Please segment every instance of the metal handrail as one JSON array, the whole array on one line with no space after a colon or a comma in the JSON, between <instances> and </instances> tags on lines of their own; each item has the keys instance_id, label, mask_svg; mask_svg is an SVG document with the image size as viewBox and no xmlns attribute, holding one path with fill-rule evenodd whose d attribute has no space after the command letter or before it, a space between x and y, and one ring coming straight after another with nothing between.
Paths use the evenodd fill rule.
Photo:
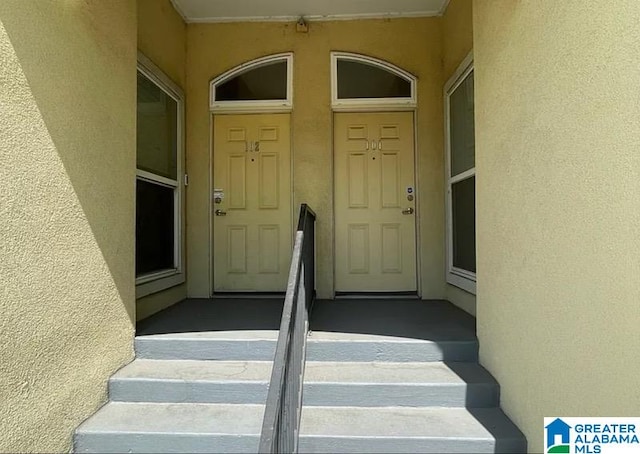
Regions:
<instances>
[{"instance_id":1,"label":"metal handrail","mask_svg":"<svg viewBox=\"0 0 640 454\"><path fill-rule=\"evenodd\" d=\"M315 295L315 213L306 204L302 204L300 211L284 305L265 410L259 448L259 453L293 453L297 452L302 396L303 379L307 336L309 324L309 311Z\"/></svg>"}]
</instances>

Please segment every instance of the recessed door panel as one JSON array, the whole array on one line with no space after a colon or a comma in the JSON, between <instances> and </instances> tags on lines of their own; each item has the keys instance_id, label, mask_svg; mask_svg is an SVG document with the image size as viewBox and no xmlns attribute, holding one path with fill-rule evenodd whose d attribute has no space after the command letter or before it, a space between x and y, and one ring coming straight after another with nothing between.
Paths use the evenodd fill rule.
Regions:
<instances>
[{"instance_id":1,"label":"recessed door panel","mask_svg":"<svg viewBox=\"0 0 640 454\"><path fill-rule=\"evenodd\" d=\"M365 224L353 224L348 226L348 268L350 274L368 274L370 269L369 262L369 238L369 225Z\"/></svg>"},{"instance_id":2,"label":"recessed door panel","mask_svg":"<svg viewBox=\"0 0 640 454\"><path fill-rule=\"evenodd\" d=\"M247 226L229 226L227 229L227 248L229 252L228 255L228 271L231 273L241 273L243 274L247 272Z\"/></svg>"},{"instance_id":3,"label":"recessed door panel","mask_svg":"<svg viewBox=\"0 0 640 454\"><path fill-rule=\"evenodd\" d=\"M244 209L246 206L246 185L247 181L246 170L246 156L243 154L233 154L228 157L229 178L228 188L228 208L233 209Z\"/></svg>"},{"instance_id":4,"label":"recessed door panel","mask_svg":"<svg viewBox=\"0 0 640 454\"><path fill-rule=\"evenodd\" d=\"M278 127L274 126L270 127L264 127L260 128L259 135L259 141L278 141Z\"/></svg>"},{"instance_id":5,"label":"recessed door panel","mask_svg":"<svg viewBox=\"0 0 640 454\"><path fill-rule=\"evenodd\" d=\"M399 182L401 161L398 152L380 152L381 164L381 175L380 182L381 186L382 206L384 208L398 208L400 205L400 191Z\"/></svg>"},{"instance_id":6,"label":"recessed door panel","mask_svg":"<svg viewBox=\"0 0 640 454\"><path fill-rule=\"evenodd\" d=\"M366 208L368 204L368 185L367 156L363 153L349 153L348 160L348 167L347 176L348 180L349 206L351 208Z\"/></svg>"},{"instance_id":7,"label":"recessed door panel","mask_svg":"<svg viewBox=\"0 0 640 454\"><path fill-rule=\"evenodd\" d=\"M245 142L246 140L246 129L241 127L237 127L239 128L229 128L227 134L229 143L230 142Z\"/></svg>"},{"instance_id":8,"label":"recessed door panel","mask_svg":"<svg viewBox=\"0 0 640 454\"><path fill-rule=\"evenodd\" d=\"M381 125L380 128L380 139L396 139L400 138L399 126L397 125Z\"/></svg>"},{"instance_id":9,"label":"recessed door panel","mask_svg":"<svg viewBox=\"0 0 640 454\"><path fill-rule=\"evenodd\" d=\"M383 224L381 227L381 243L382 255L381 259L382 265L382 273L402 273L402 239L401 232L402 228L400 224Z\"/></svg>"},{"instance_id":10,"label":"recessed door panel","mask_svg":"<svg viewBox=\"0 0 640 454\"><path fill-rule=\"evenodd\" d=\"M347 136L348 140L366 140L368 136L367 125L349 125L347 129Z\"/></svg>"},{"instance_id":11,"label":"recessed door panel","mask_svg":"<svg viewBox=\"0 0 640 454\"><path fill-rule=\"evenodd\" d=\"M280 242L279 225L261 225L258 227L259 231L259 267L258 272L261 274L278 274L280 270L280 249L279 244Z\"/></svg>"},{"instance_id":12,"label":"recessed door panel","mask_svg":"<svg viewBox=\"0 0 640 454\"><path fill-rule=\"evenodd\" d=\"M261 153L259 157L260 166L259 189L259 200L261 209L277 209L279 206L279 176L278 153Z\"/></svg>"},{"instance_id":13,"label":"recessed door panel","mask_svg":"<svg viewBox=\"0 0 640 454\"><path fill-rule=\"evenodd\" d=\"M417 290L416 263L416 243L414 173L414 143L413 114L409 112L393 112L389 113L336 113L334 123L335 217L335 287L337 292L378 291L384 292L413 291Z\"/></svg>"},{"instance_id":14,"label":"recessed door panel","mask_svg":"<svg viewBox=\"0 0 640 454\"><path fill-rule=\"evenodd\" d=\"M292 244L290 161L290 123L289 114L255 114L249 115L218 115L214 117L213 134L213 192L211 196L211 206L213 214L213 261L214 291L243 292L285 291Z\"/></svg>"}]
</instances>

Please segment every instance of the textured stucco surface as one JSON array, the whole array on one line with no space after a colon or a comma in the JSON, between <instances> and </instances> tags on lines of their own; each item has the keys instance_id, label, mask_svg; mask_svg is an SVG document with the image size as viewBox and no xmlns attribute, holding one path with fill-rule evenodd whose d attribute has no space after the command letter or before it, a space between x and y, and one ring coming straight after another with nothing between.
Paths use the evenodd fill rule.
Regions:
<instances>
[{"instance_id":1,"label":"textured stucco surface","mask_svg":"<svg viewBox=\"0 0 640 454\"><path fill-rule=\"evenodd\" d=\"M621 0L603 9L596 2L543 0L500 2L488 0L474 2L478 256L478 329L481 361L501 384L502 407L528 437L530 452L542 452L543 417L554 415L591 416L638 416L640 405L640 361L640 279L640 209L640 121L640 4L635 0Z\"/></svg>"},{"instance_id":2,"label":"textured stucco surface","mask_svg":"<svg viewBox=\"0 0 640 454\"><path fill-rule=\"evenodd\" d=\"M473 48L472 7L472 0L451 0L442 18L443 70L443 85L448 81L464 59ZM446 299L473 315L476 315L476 299L474 295L452 285L446 284Z\"/></svg>"},{"instance_id":3,"label":"textured stucco surface","mask_svg":"<svg viewBox=\"0 0 640 454\"><path fill-rule=\"evenodd\" d=\"M473 27L472 0L450 0L449 4L442 18L443 48L443 74L446 81L458 67L461 62L473 48Z\"/></svg>"},{"instance_id":4,"label":"textured stucco surface","mask_svg":"<svg viewBox=\"0 0 640 454\"><path fill-rule=\"evenodd\" d=\"M186 36L186 25L181 17L173 7L170 0L137 0L138 27L137 31L138 43L138 48L179 86L184 89L186 78L186 49L187 45Z\"/></svg>"},{"instance_id":5,"label":"textured stucco surface","mask_svg":"<svg viewBox=\"0 0 640 454\"><path fill-rule=\"evenodd\" d=\"M184 91L186 78L186 47L187 27L183 20L173 7L170 0L137 0L137 16L138 20L137 35L137 45L139 50L157 66L177 85ZM187 287L185 283L164 291L139 298L136 303L136 319L140 320L153 314L187 297ZM183 246L183 253L186 253L186 237ZM182 159L186 159L186 152ZM185 200L187 195L183 194ZM183 259L185 264L187 259Z\"/></svg>"},{"instance_id":6,"label":"textured stucco surface","mask_svg":"<svg viewBox=\"0 0 640 454\"><path fill-rule=\"evenodd\" d=\"M309 203L318 215L317 228L317 288L320 297L331 297L333 289L333 194L332 141L332 114L330 104L330 50L360 53L383 59L401 67L417 76L419 104L417 118L417 157L421 248L419 252L422 268L422 290L424 298L443 298L445 291L443 265L444 256L442 119L441 18L315 22L310 24L309 33L296 33L294 23L189 24L188 29L187 82L187 147L188 151L187 164L190 180L188 199L188 292L190 296L208 296L210 288L209 252L204 245L209 244L210 118L208 106L209 80L244 62L269 54L294 51L294 110L292 114L294 201L296 207L303 202Z\"/></svg>"},{"instance_id":7,"label":"textured stucco surface","mask_svg":"<svg viewBox=\"0 0 640 454\"><path fill-rule=\"evenodd\" d=\"M44 1L5 0L0 3L0 221L0 313L0 452L69 452L73 429L106 400L106 378L131 358L134 314L133 254L135 141L135 2L126 1Z\"/></svg>"}]
</instances>

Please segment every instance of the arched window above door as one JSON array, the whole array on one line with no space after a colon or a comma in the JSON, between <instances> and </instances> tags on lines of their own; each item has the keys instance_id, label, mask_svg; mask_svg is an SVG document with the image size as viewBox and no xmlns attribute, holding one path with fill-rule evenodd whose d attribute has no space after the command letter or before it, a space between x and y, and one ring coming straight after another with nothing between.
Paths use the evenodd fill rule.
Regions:
<instances>
[{"instance_id":1,"label":"arched window above door","mask_svg":"<svg viewBox=\"0 0 640 454\"><path fill-rule=\"evenodd\" d=\"M409 73L389 63L370 57L354 54L339 52L333 52L331 56L332 70L332 105L335 110L361 108L365 109L376 108L412 108L416 106L416 78Z\"/></svg>"},{"instance_id":2,"label":"arched window above door","mask_svg":"<svg viewBox=\"0 0 640 454\"><path fill-rule=\"evenodd\" d=\"M292 84L292 53L286 53L265 57L245 63L213 79L210 84L210 110L215 111L249 112L264 111L286 111L291 110L293 93Z\"/></svg>"}]
</instances>

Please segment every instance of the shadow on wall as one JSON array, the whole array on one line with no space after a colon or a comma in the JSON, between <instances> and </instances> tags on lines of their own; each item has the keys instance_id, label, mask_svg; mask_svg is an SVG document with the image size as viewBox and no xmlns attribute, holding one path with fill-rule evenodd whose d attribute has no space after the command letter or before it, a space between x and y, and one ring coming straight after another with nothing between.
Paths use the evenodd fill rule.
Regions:
<instances>
[{"instance_id":1,"label":"shadow on wall","mask_svg":"<svg viewBox=\"0 0 640 454\"><path fill-rule=\"evenodd\" d=\"M0 0L0 242L2 253L0 295L2 314L0 322L0 377L0 452L69 452L73 429L105 401L107 377L133 356L135 286L134 281L135 75L136 62L135 3L88 0L31 1Z\"/></svg>"},{"instance_id":2,"label":"shadow on wall","mask_svg":"<svg viewBox=\"0 0 640 454\"><path fill-rule=\"evenodd\" d=\"M95 6L95 1L84 2L68 0L59 2L2 2L0 13L9 53L3 52L10 64L3 63L6 92L2 96L8 107L3 119L10 129L5 131L10 148L3 158L4 183L7 188L2 196L12 202L7 213L9 236L20 236L27 249L16 266L21 267L31 261L36 267L51 259L57 269L42 270L33 280L47 280L48 291L54 297L60 283L67 279L71 293L87 292L86 304L95 296L97 304L104 304L109 300L119 299L133 324L135 291L133 277L134 256L135 88L136 49L134 33L118 33L114 26L116 11ZM112 294L112 284L117 290L117 296ZM104 295L91 295L99 289Z\"/></svg>"}]
</instances>

